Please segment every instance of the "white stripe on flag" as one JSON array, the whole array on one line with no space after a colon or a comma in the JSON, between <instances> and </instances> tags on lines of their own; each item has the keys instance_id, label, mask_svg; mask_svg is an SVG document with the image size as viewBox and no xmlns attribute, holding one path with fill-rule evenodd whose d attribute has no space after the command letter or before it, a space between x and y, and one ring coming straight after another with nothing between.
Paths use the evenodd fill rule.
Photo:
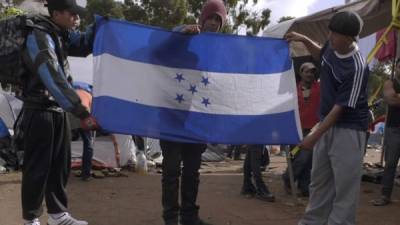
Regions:
<instances>
[{"instance_id":1,"label":"white stripe on flag","mask_svg":"<svg viewBox=\"0 0 400 225\"><path fill-rule=\"evenodd\" d=\"M145 105L216 114L237 115L261 115L285 112L297 109L297 97L292 87L295 83L293 69L281 73L261 75L237 74L230 74L171 68L167 67L126 60L107 54L103 54L94 58L95 75L94 84L94 97L109 96Z\"/></svg>"}]
</instances>

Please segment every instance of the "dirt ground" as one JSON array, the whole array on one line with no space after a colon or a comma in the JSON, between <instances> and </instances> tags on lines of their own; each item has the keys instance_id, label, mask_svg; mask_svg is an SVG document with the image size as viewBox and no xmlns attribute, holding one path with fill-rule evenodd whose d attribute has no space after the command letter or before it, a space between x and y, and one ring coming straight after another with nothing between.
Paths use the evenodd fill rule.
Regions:
<instances>
[{"instance_id":1,"label":"dirt ground","mask_svg":"<svg viewBox=\"0 0 400 225\"><path fill-rule=\"evenodd\" d=\"M286 164L283 157L273 156L270 168L264 175L265 180L277 198L276 203L268 203L255 199L247 199L239 195L242 182L242 176L240 172L240 168L243 161L229 161L218 163L211 163L203 164L198 202L201 206L200 215L205 221L218 225L295 225L304 211L305 205L295 205L293 199L284 193L279 176ZM161 177L156 171L143 176L130 172L125 172L128 177L109 177L102 179L94 179L88 182L83 182L72 175L68 187L70 203L70 212L76 217L87 220L92 225L162 225L161 212ZM380 186L375 184L362 183L361 200L357 219L359 225L400 225L400 192L397 186L393 194L394 203L386 207L372 207L370 201L379 195ZM0 225L21 225L20 195L21 173L12 173L0 176ZM376 160L376 155L373 151L369 160ZM46 214L41 219L42 224L46 222Z\"/></svg>"}]
</instances>

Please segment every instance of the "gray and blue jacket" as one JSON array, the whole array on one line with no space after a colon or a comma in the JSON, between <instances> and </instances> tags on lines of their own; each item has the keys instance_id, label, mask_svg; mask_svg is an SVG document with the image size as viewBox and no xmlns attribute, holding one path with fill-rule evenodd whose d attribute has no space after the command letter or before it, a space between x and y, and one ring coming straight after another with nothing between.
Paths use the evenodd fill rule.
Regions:
<instances>
[{"instance_id":1,"label":"gray and blue jacket","mask_svg":"<svg viewBox=\"0 0 400 225\"><path fill-rule=\"evenodd\" d=\"M23 91L24 108L38 109L43 110L64 110L70 112L79 118L85 118L89 116L89 113L81 103L80 99L72 87L67 81L67 77L71 76L67 56L76 56L85 57L92 52L93 40L93 27L89 27L86 32L82 33L78 31L66 31L61 29L49 19L38 24L46 29L45 30L33 29L27 37L26 43L26 47L23 53L24 61L28 69L27 81Z\"/></svg>"}]
</instances>

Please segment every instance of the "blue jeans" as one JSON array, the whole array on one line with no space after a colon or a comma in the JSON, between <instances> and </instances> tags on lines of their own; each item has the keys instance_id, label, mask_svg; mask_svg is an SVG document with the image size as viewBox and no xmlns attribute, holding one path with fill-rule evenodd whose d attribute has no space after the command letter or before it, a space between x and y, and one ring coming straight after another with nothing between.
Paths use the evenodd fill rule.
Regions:
<instances>
[{"instance_id":1,"label":"blue jeans","mask_svg":"<svg viewBox=\"0 0 400 225\"><path fill-rule=\"evenodd\" d=\"M91 144L92 138L91 133L90 131L86 131L82 129L79 129L79 133L82 139L83 143L82 165L82 178L86 178L91 176L91 172L92 162L93 153L92 142Z\"/></svg>"}]
</instances>

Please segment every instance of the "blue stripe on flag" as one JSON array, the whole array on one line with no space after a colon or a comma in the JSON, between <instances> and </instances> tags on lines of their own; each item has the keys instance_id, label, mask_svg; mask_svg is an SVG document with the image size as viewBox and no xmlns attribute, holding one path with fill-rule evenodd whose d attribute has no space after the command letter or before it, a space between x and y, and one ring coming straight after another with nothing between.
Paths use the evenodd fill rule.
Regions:
<instances>
[{"instance_id":1,"label":"blue stripe on flag","mask_svg":"<svg viewBox=\"0 0 400 225\"><path fill-rule=\"evenodd\" d=\"M245 116L229 115L220 115L192 112L157 107L147 106L110 97L104 96L94 98L93 110L94 115L99 121L103 129L110 132L132 134L175 141L186 142L226 143L231 144L297 144L300 139L294 124L296 124L294 111L268 115Z\"/></svg>"},{"instance_id":2,"label":"blue stripe on flag","mask_svg":"<svg viewBox=\"0 0 400 225\"><path fill-rule=\"evenodd\" d=\"M176 68L225 73L258 74L267 74L284 72L290 69L292 64L289 54L288 44L285 40L269 38L249 37L245 37L234 35L224 35L213 33L204 33L197 35L190 35L174 32L170 32L162 29L111 19L107 21L97 17L97 30L95 44L93 54L96 56L107 53L120 58L128 60Z\"/></svg>"}]
</instances>

